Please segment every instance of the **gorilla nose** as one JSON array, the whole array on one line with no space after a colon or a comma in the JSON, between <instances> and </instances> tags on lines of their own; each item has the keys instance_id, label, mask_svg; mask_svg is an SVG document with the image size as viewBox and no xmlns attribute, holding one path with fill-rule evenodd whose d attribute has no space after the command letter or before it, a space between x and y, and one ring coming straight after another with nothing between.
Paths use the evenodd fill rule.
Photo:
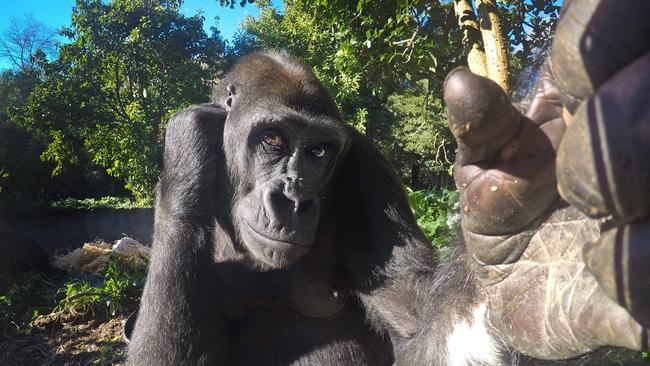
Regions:
<instances>
[{"instance_id":1,"label":"gorilla nose","mask_svg":"<svg viewBox=\"0 0 650 366\"><path fill-rule=\"evenodd\" d=\"M293 203L293 211L295 212L304 211L313 205L313 200L308 193L306 194L302 178L297 178L287 177L285 182L285 186L283 192L284 196Z\"/></svg>"}]
</instances>

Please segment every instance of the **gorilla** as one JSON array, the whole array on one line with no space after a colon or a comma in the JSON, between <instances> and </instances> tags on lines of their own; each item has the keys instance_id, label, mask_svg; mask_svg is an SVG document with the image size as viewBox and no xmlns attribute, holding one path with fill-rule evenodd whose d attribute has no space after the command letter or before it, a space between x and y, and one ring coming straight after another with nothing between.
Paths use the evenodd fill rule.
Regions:
<instances>
[{"instance_id":1,"label":"gorilla","mask_svg":"<svg viewBox=\"0 0 650 366\"><path fill-rule=\"evenodd\" d=\"M594 27L560 26L557 37L565 52L553 53L530 97L517 108L495 83L461 68L452 71L443 85L450 126L459 146L454 176L459 191L463 244L443 261L417 226L398 176L367 138L345 125L333 99L305 63L283 53L270 51L246 55L219 84L212 103L191 107L174 115L167 126L163 171L156 189L155 230L149 272L129 349L129 363L140 365L501 365L572 358L609 345L639 350L648 348L648 268L640 264L648 262L648 156L629 153L648 150L650 122L650 55L647 41L639 53L628 52L610 74L586 92L576 70L563 74L569 60L582 60L584 48L571 44L581 36L609 35L626 21L614 19ZM639 206L609 205L630 192L620 185L600 186L598 179L621 182L626 176L639 185ZM612 7L615 1L573 1L566 13L580 5ZM610 137L629 142L629 146L606 150ZM604 170L591 173L585 159L598 159ZM637 132L614 131L614 123ZM640 0L637 5L647 10L647 2ZM562 103L569 96L573 109ZM647 28L647 21L633 26ZM565 135L577 136L567 143ZM604 194L611 198L598 203Z\"/></svg>"}]
</instances>

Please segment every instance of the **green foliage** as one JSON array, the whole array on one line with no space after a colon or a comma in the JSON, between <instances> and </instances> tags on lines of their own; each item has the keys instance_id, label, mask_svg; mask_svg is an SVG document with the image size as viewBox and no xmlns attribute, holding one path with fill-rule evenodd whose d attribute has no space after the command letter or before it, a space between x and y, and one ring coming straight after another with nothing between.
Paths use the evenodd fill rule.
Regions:
<instances>
[{"instance_id":1,"label":"green foliage","mask_svg":"<svg viewBox=\"0 0 650 366\"><path fill-rule=\"evenodd\" d=\"M9 130L5 151L0 140L0 166L8 176L0 179L2 190L16 195L29 188L28 196L47 196L42 187L31 182L56 183L56 179L45 175L51 171L57 177L85 176L83 180L97 181L99 167L118 180L142 203L151 203L152 189L160 170L165 122L173 112L191 104L207 100L210 84L225 68L224 64L256 49L271 48L285 49L314 66L315 73L333 93L347 121L374 141L398 169L404 181L414 187L445 186L449 183L445 171L453 157L454 146L445 124L440 92L444 77L450 69L465 62L457 21L450 3L413 0L397 1L287 0L281 12L271 6L269 1L254 1L262 9L258 18L248 17L227 51L217 29L209 36L204 33L202 15L186 16L180 12L181 0L127 1L79 0L72 15L71 24L62 34L70 39L60 46L57 59L48 63L45 57L35 57L35 72L25 73L19 89L0 92L0 98L10 98L9 118L23 130ZM511 44L511 65L516 74L548 46L559 8L553 0L517 2L508 0L499 4ZM230 7L252 2L227 0L219 3ZM29 144L18 138L27 128ZM93 197L121 193L112 191L102 193L92 192ZM64 187L70 186L70 179L58 179ZM85 184L95 190L108 184ZM14 163L3 156L19 156ZM81 184L73 190L84 192ZM39 155L47 164L38 163Z\"/></svg>"},{"instance_id":2,"label":"green foliage","mask_svg":"<svg viewBox=\"0 0 650 366\"><path fill-rule=\"evenodd\" d=\"M272 7L264 7L257 19L247 18L242 26L245 32L241 36L248 36L246 49L273 48L287 49L315 67L316 73L332 91L345 110L347 100L354 102L360 92L383 99L404 81L425 79L438 80L458 58L460 47L456 22L449 4L436 5L419 1L387 1L379 2L359 1L355 3L340 1L321 1L317 2L293 0L285 1L282 15ZM400 43L405 37L414 41Z\"/></svg>"},{"instance_id":3,"label":"green foliage","mask_svg":"<svg viewBox=\"0 0 650 366\"><path fill-rule=\"evenodd\" d=\"M44 146L43 142L33 138L25 129L15 125L8 120L7 112L17 107L24 105L27 98L37 81L34 75L29 75L12 71L5 71L0 74L0 200L6 201L9 196L19 199L26 197L38 195L41 189L38 184L48 182L49 174L48 168L40 163L39 156Z\"/></svg>"},{"instance_id":4,"label":"green foliage","mask_svg":"<svg viewBox=\"0 0 650 366\"><path fill-rule=\"evenodd\" d=\"M235 8L235 4L238 4L239 6L243 6L247 3L252 3L256 2L260 3L260 0L219 0L220 5L222 6L226 6L231 8ZM267 0L262 0L266 3L265 1L269 1Z\"/></svg>"},{"instance_id":5,"label":"green foliage","mask_svg":"<svg viewBox=\"0 0 650 366\"><path fill-rule=\"evenodd\" d=\"M43 65L44 75L43 80L30 96L28 106L12 116L17 122L48 141L48 145L42 155L43 159L54 163L53 174L59 174L68 166L78 164L81 157L86 156L94 163L105 168L108 174L123 179L126 187L140 201L150 201L160 169L165 122L173 112L190 104L206 101L210 93L210 86L223 56L224 45L217 31L209 38L203 30L203 17L199 15L188 17L180 12L180 1L164 0L151 1L139 0L135 1L117 0L106 3L98 0L79 0L73 12L70 27L62 32L71 41L60 47L58 60Z\"/></svg>"},{"instance_id":6,"label":"green foliage","mask_svg":"<svg viewBox=\"0 0 650 366\"><path fill-rule=\"evenodd\" d=\"M347 123L352 126L358 131L363 134L367 133L366 132L366 126L368 122L368 112L367 108L359 108L354 115Z\"/></svg>"},{"instance_id":7,"label":"green foliage","mask_svg":"<svg viewBox=\"0 0 650 366\"><path fill-rule=\"evenodd\" d=\"M131 308L139 302L145 278L145 270L124 261L119 261L114 258L104 269L100 277L76 277L69 280L58 291L60 298L55 311L65 311L74 314L84 314L100 312L111 317L124 313L125 309Z\"/></svg>"},{"instance_id":8,"label":"green foliage","mask_svg":"<svg viewBox=\"0 0 650 366\"><path fill-rule=\"evenodd\" d=\"M66 198L50 202L47 204L46 208L68 210L92 210L100 208L128 209L150 207L149 205L144 205L140 202L136 202L131 199L124 197L115 197L108 196L98 199L94 199L90 198L84 199Z\"/></svg>"},{"instance_id":9,"label":"green foliage","mask_svg":"<svg viewBox=\"0 0 650 366\"><path fill-rule=\"evenodd\" d=\"M93 310L92 307L101 295L100 291L95 290L88 280L81 278L73 278L66 283L64 285L57 293L64 298L59 303L60 308L56 310L66 309L75 314L81 313L86 314L89 310Z\"/></svg>"},{"instance_id":10,"label":"green foliage","mask_svg":"<svg viewBox=\"0 0 650 366\"><path fill-rule=\"evenodd\" d=\"M3 182L9 177L9 173L6 171L4 167L0 167L0 192L2 192L3 188Z\"/></svg>"},{"instance_id":11,"label":"green foliage","mask_svg":"<svg viewBox=\"0 0 650 366\"><path fill-rule=\"evenodd\" d=\"M432 96L428 90L428 80L420 80L411 87L392 94L388 97L386 108L392 115L393 122L389 124L390 130L390 139L394 145L386 147L395 167L399 170L402 176L411 178L412 185L418 182L433 182L436 177L446 176L448 168L453 163L455 143L446 123L446 111L440 99Z\"/></svg>"},{"instance_id":12,"label":"green foliage","mask_svg":"<svg viewBox=\"0 0 650 366\"><path fill-rule=\"evenodd\" d=\"M32 322L40 313L47 312L53 308L48 307L48 297L53 293L46 286L46 277L40 273L28 272L18 278L6 294L0 295L0 330L11 324L18 328L21 328Z\"/></svg>"},{"instance_id":13,"label":"green foliage","mask_svg":"<svg viewBox=\"0 0 650 366\"><path fill-rule=\"evenodd\" d=\"M540 55L547 51L550 47L561 8L561 1L555 0L534 0L530 1L512 0L504 0L499 2L501 13L503 17L504 32L511 41L511 57L514 57L519 64L526 65L536 62ZM510 70L516 72L519 70Z\"/></svg>"},{"instance_id":14,"label":"green foliage","mask_svg":"<svg viewBox=\"0 0 650 366\"><path fill-rule=\"evenodd\" d=\"M284 10L282 14L275 8L268 6L263 7L258 18L247 17L241 26L244 31L238 34L235 40L236 49L232 49L235 59L246 53L261 49L283 49L304 60L314 67L314 71L321 80L333 93L337 100L345 99L348 95L356 93L360 88L355 82L360 76L356 74L351 74L337 64L336 47L336 41L332 39L332 34L311 14L296 6L292 6L290 2L286 2Z\"/></svg>"},{"instance_id":15,"label":"green foliage","mask_svg":"<svg viewBox=\"0 0 650 366\"><path fill-rule=\"evenodd\" d=\"M380 96L390 94L392 88L400 82L408 79L407 74L414 80L427 79L433 80L446 73L451 65L455 64L460 55L460 40L458 27L450 2L436 2L416 0L394 0L381 2L362 0L352 2L340 0L310 1L296 0L285 3L285 8L291 6L299 8L309 14L314 14L317 23L327 30L337 41L337 63L349 72L358 74L370 81L371 94Z\"/></svg>"},{"instance_id":16,"label":"green foliage","mask_svg":"<svg viewBox=\"0 0 650 366\"><path fill-rule=\"evenodd\" d=\"M73 157L77 164L54 177L50 174L55 166L50 162L42 162L40 156L49 144L47 138L30 132L23 126L15 125L19 121L8 118L25 110L28 103L29 96L40 83L39 75L32 73L9 71L0 72L0 212L20 210L34 202L51 200L63 196L98 196L110 194L127 194L116 179L111 177L90 161L85 153Z\"/></svg>"},{"instance_id":17,"label":"green foliage","mask_svg":"<svg viewBox=\"0 0 650 366\"><path fill-rule=\"evenodd\" d=\"M101 317L113 317L128 311L133 311L139 301L146 276L146 265L136 264L131 260L113 256L100 275L70 275L61 279L53 280L40 273L28 272L16 281L7 293L0 295L0 329L4 329L10 324L19 329L28 325L40 315L45 315L57 318L68 319L72 317L87 315Z\"/></svg>"},{"instance_id":18,"label":"green foliage","mask_svg":"<svg viewBox=\"0 0 650 366\"><path fill-rule=\"evenodd\" d=\"M450 244L450 240L455 236L455 229L459 222L458 203L458 192L454 190L442 189L437 189L414 191L408 188L408 199L415 216L418 224L426 236L435 247L442 248Z\"/></svg>"}]
</instances>

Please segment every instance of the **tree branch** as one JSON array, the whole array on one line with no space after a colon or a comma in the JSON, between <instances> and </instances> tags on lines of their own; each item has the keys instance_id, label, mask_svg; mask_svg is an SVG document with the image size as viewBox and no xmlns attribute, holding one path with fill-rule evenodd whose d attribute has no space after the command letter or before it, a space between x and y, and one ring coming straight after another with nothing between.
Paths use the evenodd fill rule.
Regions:
<instances>
[{"instance_id":1,"label":"tree branch","mask_svg":"<svg viewBox=\"0 0 650 366\"><path fill-rule=\"evenodd\" d=\"M486 61L486 57L481 42L481 35L476 17L470 0L454 0L454 8L463 37L462 41L467 55L467 62L470 69L473 73L486 77L488 76Z\"/></svg>"}]
</instances>

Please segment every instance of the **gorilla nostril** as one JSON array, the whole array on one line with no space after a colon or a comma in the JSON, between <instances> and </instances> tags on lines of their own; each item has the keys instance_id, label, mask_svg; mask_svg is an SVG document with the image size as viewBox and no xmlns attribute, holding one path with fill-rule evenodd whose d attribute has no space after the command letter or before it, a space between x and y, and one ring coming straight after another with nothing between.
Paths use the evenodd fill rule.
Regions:
<instances>
[{"instance_id":1,"label":"gorilla nostril","mask_svg":"<svg viewBox=\"0 0 650 366\"><path fill-rule=\"evenodd\" d=\"M285 189L283 193L285 199L289 201L292 206L292 210L294 213L305 212L314 206L313 200L309 199L305 199L304 195L297 192L293 189Z\"/></svg>"},{"instance_id":2,"label":"gorilla nostril","mask_svg":"<svg viewBox=\"0 0 650 366\"><path fill-rule=\"evenodd\" d=\"M305 201L295 202L294 205L294 212L299 213L310 211L314 206L314 204L313 200L303 200Z\"/></svg>"}]
</instances>

